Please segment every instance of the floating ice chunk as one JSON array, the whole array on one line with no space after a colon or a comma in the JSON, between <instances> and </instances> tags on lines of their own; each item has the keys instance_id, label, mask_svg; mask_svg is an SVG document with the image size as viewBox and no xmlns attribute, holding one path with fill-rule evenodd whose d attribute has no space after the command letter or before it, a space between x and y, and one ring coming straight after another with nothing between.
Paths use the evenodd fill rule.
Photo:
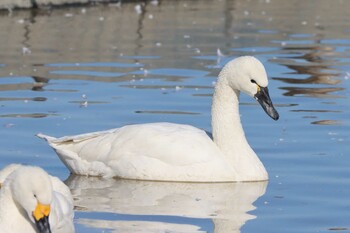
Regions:
<instances>
[{"instance_id":1,"label":"floating ice chunk","mask_svg":"<svg viewBox=\"0 0 350 233\"><path fill-rule=\"evenodd\" d=\"M338 133L334 132L328 132L328 135L338 135Z\"/></svg>"},{"instance_id":2,"label":"floating ice chunk","mask_svg":"<svg viewBox=\"0 0 350 233\"><path fill-rule=\"evenodd\" d=\"M10 128L16 125L12 123L8 123L3 126L6 128Z\"/></svg>"},{"instance_id":3,"label":"floating ice chunk","mask_svg":"<svg viewBox=\"0 0 350 233\"><path fill-rule=\"evenodd\" d=\"M350 72L346 72L346 75L344 77L345 80L349 80L350 78Z\"/></svg>"},{"instance_id":4,"label":"floating ice chunk","mask_svg":"<svg viewBox=\"0 0 350 233\"><path fill-rule=\"evenodd\" d=\"M183 87L177 86L175 88L176 91L180 91L182 88Z\"/></svg>"},{"instance_id":5,"label":"floating ice chunk","mask_svg":"<svg viewBox=\"0 0 350 233\"><path fill-rule=\"evenodd\" d=\"M152 0L151 3L152 5L157 6L159 4L158 0Z\"/></svg>"},{"instance_id":6,"label":"floating ice chunk","mask_svg":"<svg viewBox=\"0 0 350 233\"><path fill-rule=\"evenodd\" d=\"M31 50L27 47L22 47L22 54L31 54Z\"/></svg>"},{"instance_id":7,"label":"floating ice chunk","mask_svg":"<svg viewBox=\"0 0 350 233\"><path fill-rule=\"evenodd\" d=\"M122 1L120 1L116 3L110 3L109 6L114 7L121 8L122 4Z\"/></svg>"},{"instance_id":8,"label":"floating ice chunk","mask_svg":"<svg viewBox=\"0 0 350 233\"><path fill-rule=\"evenodd\" d=\"M81 107L87 107L88 105L88 101L85 101L81 103L80 106Z\"/></svg>"},{"instance_id":9,"label":"floating ice chunk","mask_svg":"<svg viewBox=\"0 0 350 233\"><path fill-rule=\"evenodd\" d=\"M225 56L220 49L221 48L217 48L217 56L220 57L224 57Z\"/></svg>"},{"instance_id":10,"label":"floating ice chunk","mask_svg":"<svg viewBox=\"0 0 350 233\"><path fill-rule=\"evenodd\" d=\"M142 14L142 8L140 4L139 4L134 7L134 8L137 14Z\"/></svg>"}]
</instances>

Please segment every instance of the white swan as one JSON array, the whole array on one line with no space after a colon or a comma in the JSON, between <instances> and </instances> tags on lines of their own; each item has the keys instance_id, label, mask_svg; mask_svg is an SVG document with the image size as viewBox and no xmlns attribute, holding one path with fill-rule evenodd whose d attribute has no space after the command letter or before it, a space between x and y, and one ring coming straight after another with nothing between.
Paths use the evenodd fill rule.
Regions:
<instances>
[{"instance_id":1,"label":"white swan","mask_svg":"<svg viewBox=\"0 0 350 233\"><path fill-rule=\"evenodd\" d=\"M74 215L73 208L73 200L68 187L56 177L50 176L42 169L38 167L26 166L18 164L11 164L0 171L0 180L1 184L0 195L0 233L74 233L73 217Z\"/></svg>"},{"instance_id":2,"label":"white swan","mask_svg":"<svg viewBox=\"0 0 350 233\"><path fill-rule=\"evenodd\" d=\"M279 116L270 99L267 87L268 81L265 69L261 62L250 56L243 56L235 59L226 64L220 73L214 90L212 109L212 121L213 141L204 131L189 125L166 123L157 123L130 125L115 129L59 138L54 138L40 133L36 136L46 139L51 147L55 150L60 158L72 173L83 175L113 177L132 179L170 181L211 182L252 181L267 180L268 175L263 165L246 140L240 120L239 109L239 96L241 91L256 99L270 117L277 120Z\"/></svg>"}]
</instances>

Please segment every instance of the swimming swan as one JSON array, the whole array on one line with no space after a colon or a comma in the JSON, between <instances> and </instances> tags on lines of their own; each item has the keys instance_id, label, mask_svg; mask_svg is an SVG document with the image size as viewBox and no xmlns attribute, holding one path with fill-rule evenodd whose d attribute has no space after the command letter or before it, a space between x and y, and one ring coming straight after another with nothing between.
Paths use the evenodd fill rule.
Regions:
<instances>
[{"instance_id":1,"label":"swimming swan","mask_svg":"<svg viewBox=\"0 0 350 233\"><path fill-rule=\"evenodd\" d=\"M49 145L55 150L59 157L72 173L81 175L115 177L144 180L202 182L231 182L268 180L268 175L262 163L247 142L240 120L239 109L239 96L241 91L256 99L271 118L277 120L279 116L271 101L267 87L268 80L264 66L255 58L248 55L234 59L225 65L219 75L214 91L212 107L212 125L213 141L204 131L189 125L166 123L156 123L129 125L110 130L57 138L51 137L40 133L37 136L48 141Z\"/></svg>"},{"instance_id":2,"label":"swimming swan","mask_svg":"<svg viewBox=\"0 0 350 233\"><path fill-rule=\"evenodd\" d=\"M56 177L50 176L42 169L38 167L26 166L18 164L11 164L0 171L1 182L0 197L0 233L74 233L73 217L74 215L73 208L73 200L69 188Z\"/></svg>"}]
</instances>

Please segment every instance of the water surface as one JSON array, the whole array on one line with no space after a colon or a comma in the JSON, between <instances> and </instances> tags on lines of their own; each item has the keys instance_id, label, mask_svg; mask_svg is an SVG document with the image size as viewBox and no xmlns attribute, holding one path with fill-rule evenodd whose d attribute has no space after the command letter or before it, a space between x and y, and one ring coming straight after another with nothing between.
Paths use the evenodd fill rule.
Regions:
<instances>
[{"instance_id":1,"label":"water surface","mask_svg":"<svg viewBox=\"0 0 350 233\"><path fill-rule=\"evenodd\" d=\"M116 4L28 11L1 12L0 18L0 127L0 167L13 162L37 165L66 181L75 199L76 213L75 220L76 232L319 232L350 231L349 218L349 159L350 27L350 1L302 1L294 0L236 1L232 0L200 1L181 1L157 1ZM70 177L68 171L47 144L34 136L38 132L56 136L75 134L117 127L127 124L163 121L189 124L210 131L210 109L214 83L221 67L231 59L243 55L254 55L264 63L270 78L270 94L280 114L280 120L276 122L270 119L252 98L242 95L240 110L247 138L265 165L270 175L270 182L241 184L182 184L93 179Z\"/></svg>"}]
</instances>

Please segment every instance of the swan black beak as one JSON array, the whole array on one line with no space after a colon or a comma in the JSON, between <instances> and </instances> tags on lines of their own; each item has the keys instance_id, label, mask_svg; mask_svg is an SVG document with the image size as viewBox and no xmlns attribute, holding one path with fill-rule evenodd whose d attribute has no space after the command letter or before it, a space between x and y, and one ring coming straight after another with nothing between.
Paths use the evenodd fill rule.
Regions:
<instances>
[{"instance_id":1,"label":"swan black beak","mask_svg":"<svg viewBox=\"0 0 350 233\"><path fill-rule=\"evenodd\" d=\"M36 208L34 212L33 213L34 220L39 233L52 233L51 230L49 222L50 205L44 205L40 203L38 203Z\"/></svg>"},{"instance_id":2,"label":"swan black beak","mask_svg":"<svg viewBox=\"0 0 350 233\"><path fill-rule=\"evenodd\" d=\"M258 91L254 96L255 99L257 100L264 110L272 119L277 120L279 119L279 115L275 108L274 108L273 104L269 95L268 88L266 87L262 87L258 86Z\"/></svg>"},{"instance_id":3,"label":"swan black beak","mask_svg":"<svg viewBox=\"0 0 350 233\"><path fill-rule=\"evenodd\" d=\"M38 220L35 220L36 226L39 232L42 233L51 233L51 231L49 222L49 218L50 217L46 216L42 218L37 221Z\"/></svg>"}]
</instances>

